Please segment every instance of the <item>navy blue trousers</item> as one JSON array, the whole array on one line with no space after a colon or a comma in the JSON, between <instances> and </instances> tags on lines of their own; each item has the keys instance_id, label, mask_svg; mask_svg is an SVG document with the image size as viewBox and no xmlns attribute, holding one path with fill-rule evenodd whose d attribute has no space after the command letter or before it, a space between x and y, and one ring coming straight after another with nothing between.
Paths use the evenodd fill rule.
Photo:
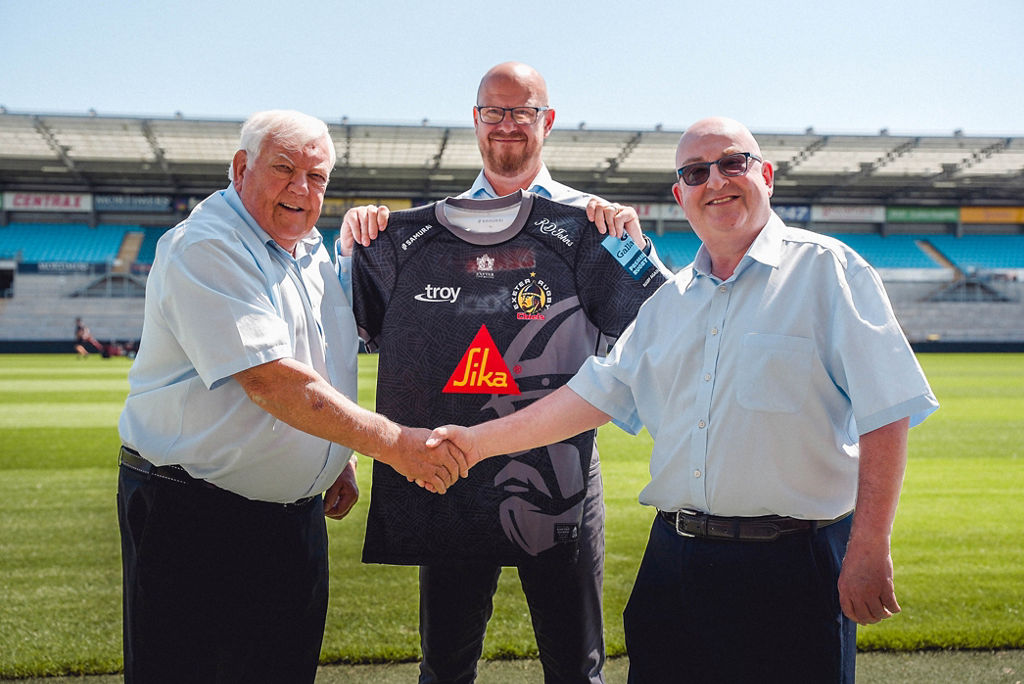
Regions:
<instances>
[{"instance_id":1,"label":"navy blue trousers","mask_svg":"<svg viewBox=\"0 0 1024 684\"><path fill-rule=\"evenodd\" d=\"M853 683L855 674L856 625L842 614L839 603L837 581L850 530L851 517L818 530L784 535L774 542L743 542L680 537L669 523L656 516L635 584L624 612L625 641L630 661L629 680L630 684L771 682Z\"/></svg>"},{"instance_id":2,"label":"navy blue trousers","mask_svg":"<svg viewBox=\"0 0 1024 684\"><path fill-rule=\"evenodd\" d=\"M530 611L546 684L599 684L605 681L602 672L604 659L602 596L604 547L604 508L600 473L590 478L581 527L578 561L573 565L560 558L555 562L525 560L517 568ZM465 563L458 565L420 566L420 628L422 656L419 684L469 684L475 680L487 625L493 610L492 600L502 568L492 563Z\"/></svg>"},{"instance_id":3,"label":"navy blue trousers","mask_svg":"<svg viewBox=\"0 0 1024 684\"><path fill-rule=\"evenodd\" d=\"M196 683L314 682L325 623L328 594L328 567L326 530L321 497L297 507L255 501L201 484L188 485L149 477L121 467L118 486L118 511L122 542L125 684Z\"/></svg>"}]
</instances>

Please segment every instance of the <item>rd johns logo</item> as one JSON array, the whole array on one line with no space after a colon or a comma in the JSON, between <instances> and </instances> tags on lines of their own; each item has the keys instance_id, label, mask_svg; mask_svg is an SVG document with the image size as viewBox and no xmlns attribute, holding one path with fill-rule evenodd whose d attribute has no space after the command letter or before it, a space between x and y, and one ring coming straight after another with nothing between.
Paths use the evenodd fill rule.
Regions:
<instances>
[{"instance_id":1,"label":"rd johns logo","mask_svg":"<svg viewBox=\"0 0 1024 684\"><path fill-rule=\"evenodd\" d=\"M523 279L515 286L512 293L513 305L518 320L544 320L545 316L541 312L549 307L552 302L551 290L543 280L535 278L536 273L531 272L530 277Z\"/></svg>"},{"instance_id":2,"label":"rd johns logo","mask_svg":"<svg viewBox=\"0 0 1024 684\"><path fill-rule=\"evenodd\" d=\"M482 325L442 391L446 393L504 394L519 395L520 391L486 327Z\"/></svg>"}]
</instances>

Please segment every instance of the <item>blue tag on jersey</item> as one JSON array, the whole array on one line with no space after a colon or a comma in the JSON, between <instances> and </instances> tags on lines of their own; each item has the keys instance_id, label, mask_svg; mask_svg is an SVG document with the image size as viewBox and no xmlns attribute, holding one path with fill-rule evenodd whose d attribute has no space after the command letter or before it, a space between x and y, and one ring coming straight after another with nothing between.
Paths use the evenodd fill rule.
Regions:
<instances>
[{"instance_id":1,"label":"blue tag on jersey","mask_svg":"<svg viewBox=\"0 0 1024 684\"><path fill-rule=\"evenodd\" d=\"M628 235L621 239L608 234L601 244L622 266L635 280L640 280L651 265L651 261Z\"/></svg>"}]
</instances>

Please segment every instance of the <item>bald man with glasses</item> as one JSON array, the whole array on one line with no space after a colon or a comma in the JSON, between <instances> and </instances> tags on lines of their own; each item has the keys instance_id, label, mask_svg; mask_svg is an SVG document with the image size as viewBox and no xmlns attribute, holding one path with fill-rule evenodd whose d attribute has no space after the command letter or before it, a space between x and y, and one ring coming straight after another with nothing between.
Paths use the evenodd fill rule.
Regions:
<instances>
[{"instance_id":1,"label":"bald man with glasses","mask_svg":"<svg viewBox=\"0 0 1024 684\"><path fill-rule=\"evenodd\" d=\"M645 425L654 439L649 481L639 501L655 509L650 537L623 619L632 682L854 682L857 623L874 623L898 613L889 540L906 463L908 428L921 422L939 406L896 319L877 273L857 254L836 239L785 225L769 206L775 179L752 134L737 121L713 117L691 125L677 148L678 181L671 190L702 243L693 263L652 296L606 358L591 358L567 385L511 416L470 427L446 426L435 431L428 445L450 438L471 462L557 440L614 419L635 434Z\"/></svg>"},{"instance_id":2,"label":"bald man with glasses","mask_svg":"<svg viewBox=\"0 0 1024 684\"><path fill-rule=\"evenodd\" d=\"M484 166L471 188L458 197L476 200L493 200L523 191L554 202L584 209L594 228L581 221L584 230L631 238L662 273L655 282L670 274L657 259L633 208L610 203L554 181L542 159L542 147L554 124L555 110L550 106L546 83L538 72L525 64L510 62L490 68L479 84L472 120ZM574 481L585 483L579 494L583 506L577 536L562 541L578 542L578 556L569 560L560 553L522 554L517 563L520 581L527 598L546 682L593 684L604 682L603 605L604 509L599 460L595 448L584 464L573 467ZM420 565L421 684L474 681L502 565L489 556L459 563L443 562L433 555L418 553L410 561ZM351 209L344 218L339 242L340 268L344 269L355 242L367 248L387 226L390 213L386 207L367 206ZM487 515L486 503L504 488L528 489L520 484L503 485L495 482L479 489L478 503L464 514L477 519ZM589 286L581 296L621 304L621 284L603 280L598 287ZM386 517L381 511L387 504L375 488L368 522L367 549L380 535L378 521ZM582 338L555 336L549 343L551 357L576 360L574 349ZM572 277L572 265L565 261L551 278ZM503 305L511 306L512 290L508 291L492 313L500 319ZM634 317L637 306L619 306L624 324ZM413 385L408 396L428 396L429 388ZM566 376L576 371L588 352L584 352L566 372ZM543 505L532 502L528 516L542 513ZM364 557L379 563L381 556L364 548ZM361 311L359 287L355 288L357 321ZM568 297L568 286L554 294L559 299ZM531 345L530 360L534 362L541 353ZM422 329L409 329L407 335L423 335ZM452 529L452 535L468 535L464 529ZM507 272L517 265L509 263L499 267ZM518 363L506 355L511 368ZM573 491L568 480L561 487ZM360 281L358 267L353 279Z\"/></svg>"}]
</instances>

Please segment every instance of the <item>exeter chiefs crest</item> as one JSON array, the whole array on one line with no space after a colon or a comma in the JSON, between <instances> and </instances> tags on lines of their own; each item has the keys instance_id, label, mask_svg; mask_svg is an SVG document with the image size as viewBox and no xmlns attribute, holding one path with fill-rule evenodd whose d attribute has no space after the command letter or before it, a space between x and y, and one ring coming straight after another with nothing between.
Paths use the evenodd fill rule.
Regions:
<instances>
[{"instance_id":1,"label":"exeter chiefs crest","mask_svg":"<svg viewBox=\"0 0 1024 684\"><path fill-rule=\"evenodd\" d=\"M544 281L535 277L537 273L531 273L530 277L522 279L514 288L512 293L513 307L519 320L544 320L545 316L542 312L552 304L552 297L550 288Z\"/></svg>"}]
</instances>

